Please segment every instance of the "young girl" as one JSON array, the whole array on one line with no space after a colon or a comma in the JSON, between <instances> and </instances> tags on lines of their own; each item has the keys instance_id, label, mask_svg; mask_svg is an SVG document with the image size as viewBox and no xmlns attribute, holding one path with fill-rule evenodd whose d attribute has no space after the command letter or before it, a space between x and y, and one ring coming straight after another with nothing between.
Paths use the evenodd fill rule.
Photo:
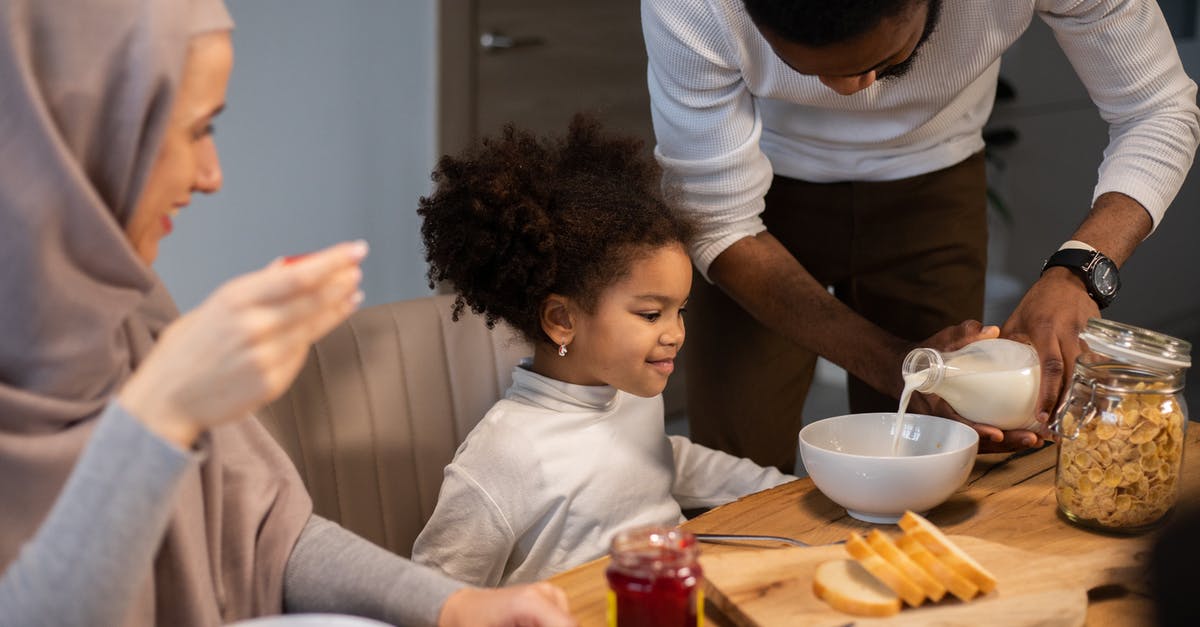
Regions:
<instances>
[{"instance_id":1,"label":"young girl","mask_svg":"<svg viewBox=\"0 0 1200 627\"><path fill-rule=\"evenodd\" d=\"M463 157L444 157L433 175L438 188L419 205L431 281L449 280L457 290L456 316L466 307L514 327L534 344L534 356L515 369L512 387L471 432L446 470L436 510L414 545L413 559L439 568L451 576L484 586L539 580L605 554L611 537L621 529L650 524L675 525L683 521L681 508L712 507L795 478L664 433L662 394L685 336L683 317L693 274L685 246L693 228L663 201L656 165L640 154L640 141L605 136L596 123L576 117L564 139L546 142L512 128Z\"/></svg>"}]
</instances>

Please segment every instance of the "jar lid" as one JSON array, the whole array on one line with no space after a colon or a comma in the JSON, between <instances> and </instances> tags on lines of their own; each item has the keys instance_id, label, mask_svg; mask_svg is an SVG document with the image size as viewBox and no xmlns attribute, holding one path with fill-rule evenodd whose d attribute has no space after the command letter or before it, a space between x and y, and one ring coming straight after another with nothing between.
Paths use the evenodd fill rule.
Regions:
<instances>
[{"instance_id":1,"label":"jar lid","mask_svg":"<svg viewBox=\"0 0 1200 627\"><path fill-rule=\"evenodd\" d=\"M1115 321L1091 318L1080 336L1087 343L1090 350L1115 358L1130 360L1143 365L1167 369L1189 368L1191 364L1190 352L1191 343L1160 333Z\"/></svg>"},{"instance_id":2,"label":"jar lid","mask_svg":"<svg viewBox=\"0 0 1200 627\"><path fill-rule=\"evenodd\" d=\"M610 542L610 555L613 564L623 569L638 572L660 572L678 569L692 564L698 558L699 548L694 534L680 528L652 525L623 530L617 533Z\"/></svg>"}]
</instances>

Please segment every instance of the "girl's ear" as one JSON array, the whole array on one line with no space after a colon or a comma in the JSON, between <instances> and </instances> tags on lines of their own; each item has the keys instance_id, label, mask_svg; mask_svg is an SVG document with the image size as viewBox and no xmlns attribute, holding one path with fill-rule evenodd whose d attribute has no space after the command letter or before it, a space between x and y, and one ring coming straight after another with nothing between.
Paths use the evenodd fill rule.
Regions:
<instances>
[{"instance_id":1,"label":"girl's ear","mask_svg":"<svg viewBox=\"0 0 1200 627\"><path fill-rule=\"evenodd\" d=\"M539 314L541 329L557 344L564 345L572 343L575 330L574 323L573 305L570 299L564 296L556 294L551 294L542 303Z\"/></svg>"}]
</instances>

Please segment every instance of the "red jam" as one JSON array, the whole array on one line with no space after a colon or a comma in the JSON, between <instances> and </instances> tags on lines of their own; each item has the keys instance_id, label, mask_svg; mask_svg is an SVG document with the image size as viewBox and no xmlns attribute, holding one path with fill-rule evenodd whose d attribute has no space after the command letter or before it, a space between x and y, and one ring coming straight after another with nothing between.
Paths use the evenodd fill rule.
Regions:
<instances>
[{"instance_id":1,"label":"red jam","mask_svg":"<svg viewBox=\"0 0 1200 627\"><path fill-rule=\"evenodd\" d=\"M702 570L698 562L699 548L693 535L683 530L663 527L648 527L621 532L613 539L610 550L611 562L606 572L609 588L608 626L613 627L697 627L702 625Z\"/></svg>"}]
</instances>

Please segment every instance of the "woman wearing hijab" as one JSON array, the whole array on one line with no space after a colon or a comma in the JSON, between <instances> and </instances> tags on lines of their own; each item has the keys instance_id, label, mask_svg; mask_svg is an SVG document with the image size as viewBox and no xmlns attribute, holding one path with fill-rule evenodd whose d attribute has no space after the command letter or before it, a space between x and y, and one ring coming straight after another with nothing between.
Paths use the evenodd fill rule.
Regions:
<instances>
[{"instance_id":1,"label":"woman wearing hijab","mask_svg":"<svg viewBox=\"0 0 1200 627\"><path fill-rule=\"evenodd\" d=\"M221 173L211 135L212 120L223 107L232 58L229 17L219 0L7 0L0 5L0 572L0 625L210 625L287 611L352 613L401 624L478 625L571 625L561 591L545 584L500 590L473 590L389 553L312 514L310 501L290 461L248 413L283 392L300 368L309 344L345 318L361 301L359 264L367 253L364 242L343 243L291 263L281 261L225 284L195 310L180 318L151 265L176 213L195 191L212 194L221 186Z\"/></svg>"}]
</instances>

